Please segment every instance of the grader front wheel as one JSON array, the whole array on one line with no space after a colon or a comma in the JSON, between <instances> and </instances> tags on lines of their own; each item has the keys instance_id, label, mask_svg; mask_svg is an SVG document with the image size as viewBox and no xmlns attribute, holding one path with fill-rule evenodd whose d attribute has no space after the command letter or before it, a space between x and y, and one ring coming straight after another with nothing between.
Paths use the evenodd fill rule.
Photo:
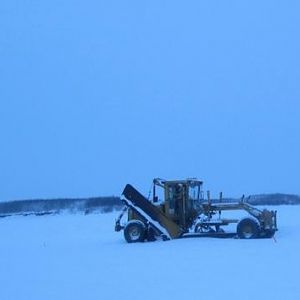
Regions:
<instances>
[{"instance_id":1,"label":"grader front wheel","mask_svg":"<svg viewBox=\"0 0 300 300\"><path fill-rule=\"evenodd\" d=\"M244 239L250 239L257 238L259 234L259 225L257 221L251 218L245 218L240 221L237 226L237 234L239 238Z\"/></svg>"}]
</instances>

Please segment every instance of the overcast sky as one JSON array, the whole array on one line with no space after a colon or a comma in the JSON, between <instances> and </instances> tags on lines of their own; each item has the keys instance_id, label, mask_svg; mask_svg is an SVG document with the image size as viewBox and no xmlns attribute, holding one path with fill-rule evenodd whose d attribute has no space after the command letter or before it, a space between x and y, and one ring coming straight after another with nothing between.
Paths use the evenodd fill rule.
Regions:
<instances>
[{"instance_id":1,"label":"overcast sky","mask_svg":"<svg viewBox=\"0 0 300 300\"><path fill-rule=\"evenodd\" d=\"M213 196L222 190L225 196L270 192L300 193L299 177L300 163L300 1L173 1L153 0L149 1L53 0L1 0L0 11L0 185L0 201L29 198L72 197L107 195L119 195L126 183L131 183L144 193L148 193L153 176L169 179L195 177L205 180L205 189L210 189Z\"/></svg>"}]
</instances>

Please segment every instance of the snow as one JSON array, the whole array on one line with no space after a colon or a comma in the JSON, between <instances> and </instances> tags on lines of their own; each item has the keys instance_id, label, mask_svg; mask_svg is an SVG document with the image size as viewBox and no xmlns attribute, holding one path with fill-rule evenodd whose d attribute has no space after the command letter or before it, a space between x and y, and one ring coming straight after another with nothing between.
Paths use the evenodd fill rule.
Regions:
<instances>
[{"instance_id":1,"label":"snow","mask_svg":"<svg viewBox=\"0 0 300 300\"><path fill-rule=\"evenodd\" d=\"M13 217L0 219L0 282L1 300L18 299L38 300L55 299L112 299L187 299L191 300L202 299L272 299L300 299L299 271L300 267L300 235L298 231L300 224L300 206L280 206L275 208L278 212L278 225L280 230L276 234L276 241L272 239L249 240L227 239L196 238L133 244L128 244L124 241L123 234L114 232L114 221L119 213L83 215L69 215Z\"/></svg>"}]
</instances>

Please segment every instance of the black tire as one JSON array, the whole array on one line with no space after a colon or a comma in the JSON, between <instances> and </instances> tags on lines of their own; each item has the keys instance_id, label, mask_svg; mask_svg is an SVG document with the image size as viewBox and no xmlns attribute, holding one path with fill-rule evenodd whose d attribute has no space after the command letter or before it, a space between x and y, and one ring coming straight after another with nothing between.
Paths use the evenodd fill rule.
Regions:
<instances>
[{"instance_id":1,"label":"black tire","mask_svg":"<svg viewBox=\"0 0 300 300\"><path fill-rule=\"evenodd\" d=\"M237 226L237 234L239 238L244 239L251 239L256 238L259 236L260 228L259 230L259 225L257 221L251 218L245 218L240 221Z\"/></svg>"},{"instance_id":2,"label":"black tire","mask_svg":"<svg viewBox=\"0 0 300 300\"><path fill-rule=\"evenodd\" d=\"M144 241L146 232L144 223L138 220L136 220L128 222L124 229L124 234L125 240L129 243L142 242Z\"/></svg>"},{"instance_id":3,"label":"black tire","mask_svg":"<svg viewBox=\"0 0 300 300\"><path fill-rule=\"evenodd\" d=\"M156 237L157 235L154 229L150 226L149 226L147 230L147 234L146 237L147 241L156 241Z\"/></svg>"}]
</instances>

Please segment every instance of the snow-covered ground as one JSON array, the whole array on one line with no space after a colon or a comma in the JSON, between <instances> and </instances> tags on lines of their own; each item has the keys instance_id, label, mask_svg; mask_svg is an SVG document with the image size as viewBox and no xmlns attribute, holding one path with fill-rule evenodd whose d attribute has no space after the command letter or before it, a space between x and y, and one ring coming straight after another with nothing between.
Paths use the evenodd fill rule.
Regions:
<instances>
[{"instance_id":1,"label":"snow-covered ground","mask_svg":"<svg viewBox=\"0 0 300 300\"><path fill-rule=\"evenodd\" d=\"M77 299L146 299L186 299L190 300L205 299L300 299L300 206L278 206L278 225L280 230L276 234L276 239L248 240L228 239L196 238L135 244L127 244L123 238L123 233L114 233L114 220L118 213L95 215L64 215L37 217L33 216L0 219L0 299L6 300Z\"/></svg>"}]
</instances>

